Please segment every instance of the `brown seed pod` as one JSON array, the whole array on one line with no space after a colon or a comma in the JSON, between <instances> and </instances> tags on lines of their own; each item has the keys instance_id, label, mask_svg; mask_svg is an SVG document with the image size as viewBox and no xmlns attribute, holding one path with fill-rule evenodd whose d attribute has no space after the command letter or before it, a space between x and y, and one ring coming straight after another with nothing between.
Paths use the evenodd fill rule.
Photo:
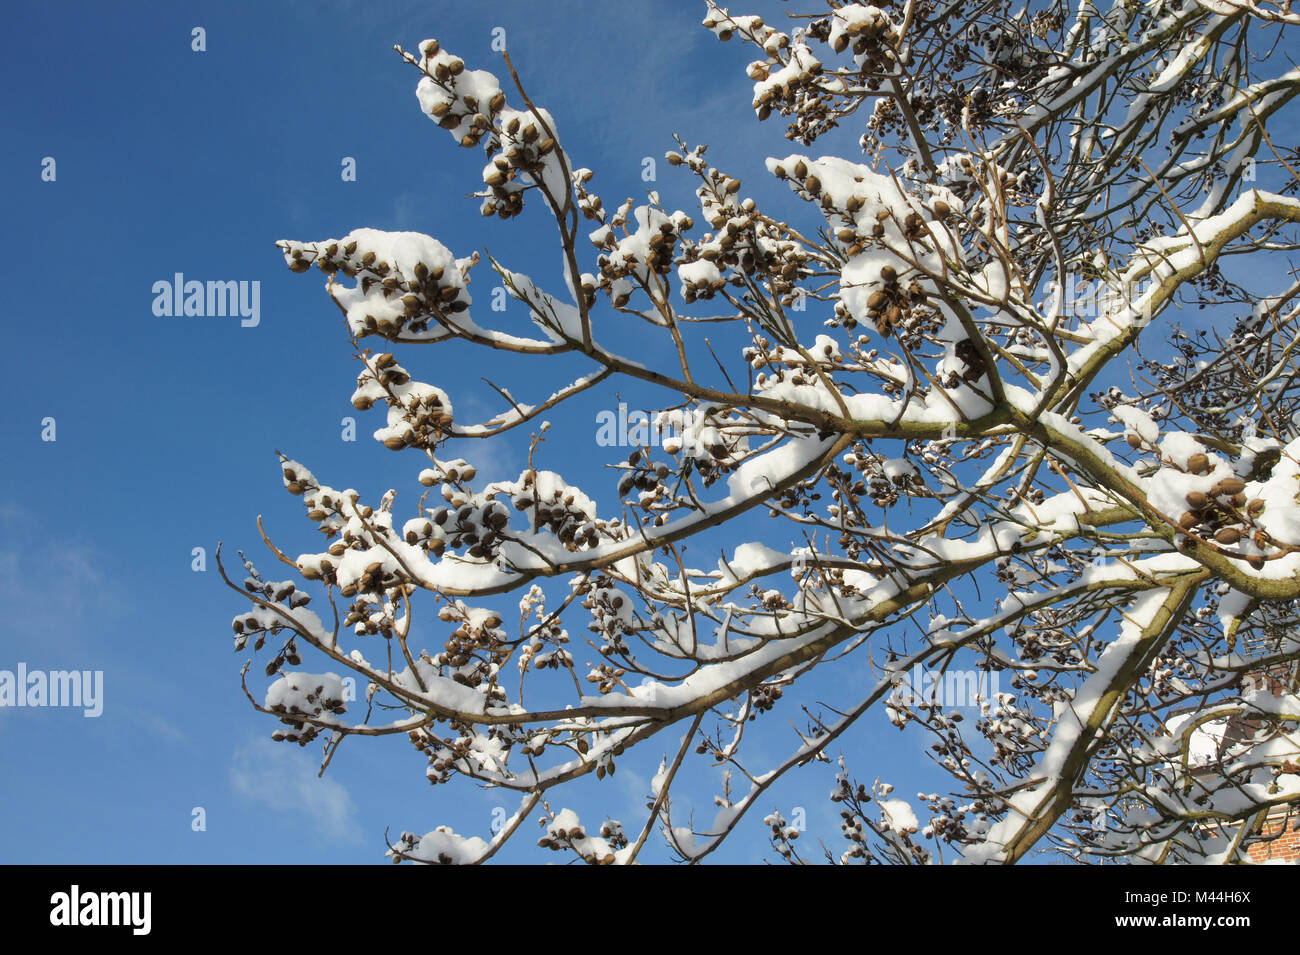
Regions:
<instances>
[{"instance_id":1,"label":"brown seed pod","mask_svg":"<svg viewBox=\"0 0 1300 955\"><path fill-rule=\"evenodd\" d=\"M1204 493L1197 491L1192 491L1187 494L1185 499L1188 507L1195 511L1203 510L1209 504L1209 497Z\"/></svg>"},{"instance_id":2,"label":"brown seed pod","mask_svg":"<svg viewBox=\"0 0 1300 955\"><path fill-rule=\"evenodd\" d=\"M1226 478L1219 482L1220 494L1235 495L1244 491L1245 484L1241 479L1234 477Z\"/></svg>"},{"instance_id":3,"label":"brown seed pod","mask_svg":"<svg viewBox=\"0 0 1300 955\"><path fill-rule=\"evenodd\" d=\"M1257 518L1262 514L1265 508L1265 502L1261 499L1256 498L1252 500L1247 504L1246 511L1251 518Z\"/></svg>"},{"instance_id":4,"label":"brown seed pod","mask_svg":"<svg viewBox=\"0 0 1300 955\"><path fill-rule=\"evenodd\" d=\"M1232 527L1226 527L1219 530L1215 535L1215 541L1222 545L1230 545L1235 544L1241 540L1242 534L1239 529Z\"/></svg>"},{"instance_id":5,"label":"brown seed pod","mask_svg":"<svg viewBox=\"0 0 1300 955\"><path fill-rule=\"evenodd\" d=\"M1193 513L1189 511L1182 514L1179 523L1180 527L1185 530L1189 530L1195 526L1199 521L1198 517Z\"/></svg>"},{"instance_id":6,"label":"brown seed pod","mask_svg":"<svg viewBox=\"0 0 1300 955\"><path fill-rule=\"evenodd\" d=\"M1206 454L1197 452L1189 457L1187 463L1187 469L1190 473L1197 474L1206 474L1210 469L1208 458Z\"/></svg>"},{"instance_id":7,"label":"brown seed pod","mask_svg":"<svg viewBox=\"0 0 1300 955\"><path fill-rule=\"evenodd\" d=\"M886 265L881 268L880 275L882 280L886 283L891 283L895 281L897 277L897 271L892 266Z\"/></svg>"}]
</instances>

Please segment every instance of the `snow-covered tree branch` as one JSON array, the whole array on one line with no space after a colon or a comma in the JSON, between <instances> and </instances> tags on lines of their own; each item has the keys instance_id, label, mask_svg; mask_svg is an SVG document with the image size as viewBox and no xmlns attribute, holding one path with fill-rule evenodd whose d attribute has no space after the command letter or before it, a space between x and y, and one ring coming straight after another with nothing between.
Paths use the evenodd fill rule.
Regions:
<instances>
[{"instance_id":1,"label":"snow-covered tree branch","mask_svg":"<svg viewBox=\"0 0 1300 955\"><path fill-rule=\"evenodd\" d=\"M328 543L300 554L266 538L276 576L247 560L227 582L252 603L234 619L236 645L268 653L265 689L244 688L254 706L279 718L278 739L326 742L326 762L347 736L406 734L437 785L485 784L518 793L519 809L495 834L405 833L388 847L395 861L483 862L540 812L543 846L595 863L634 863L652 838L690 862L706 858L757 809L779 854L795 862L808 855L764 794L799 766L832 762L845 845L823 851L832 861L1014 863L1046 848L1078 860L1243 862L1264 814L1300 804L1300 629L1300 280L1291 263L1300 217L1294 136L1300 73L1282 53L1297 19L1285 4L1208 0L1122 0L1113 5L915 0L862 4L829 0L775 25L707 3L703 26L747 48L757 120L785 120L791 146L751 169L722 171L680 138L666 159L696 190L698 209L665 208L658 194L606 204L595 191L627 188L584 166L506 58L502 79L428 40L398 55L417 77L418 108L464 148L483 151L480 211L536 232L558 252L561 269L532 277L446 237L359 228L339 238L278 243L291 270L324 272L360 365L352 405L379 418L374 435L407 476L375 504L282 454L282 480ZM601 486L575 487L549 447L580 425L566 410L582 396L615 395L620 382L657 389L662 439L624 450ZM564 802L567 785L651 753L662 760L641 819L584 821ZM917 740L946 787L913 800L891 795L891 768L850 747L846 731L864 719L888 719ZM453 348L521 356L536 372L483 389L500 413L474 422L439 384L433 351ZM914 668L1000 677L971 722L907 684ZM536 332L507 331L470 294L473 277L500 285L528 310ZM481 473L474 448L531 433L521 473ZM683 781L718 778L727 780L712 821L691 815ZM861 133L855 156L821 155L817 143L834 129ZM761 208L740 174L785 182L790 192ZM631 356L615 342L631 324L649 344ZM360 701L344 700L345 675L368 687Z\"/></svg>"}]
</instances>

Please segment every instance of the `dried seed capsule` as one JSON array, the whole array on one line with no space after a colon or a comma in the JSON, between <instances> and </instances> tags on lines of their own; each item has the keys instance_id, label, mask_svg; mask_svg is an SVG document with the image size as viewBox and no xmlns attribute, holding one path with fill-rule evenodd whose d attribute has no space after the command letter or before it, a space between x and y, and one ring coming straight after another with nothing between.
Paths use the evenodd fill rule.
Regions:
<instances>
[{"instance_id":1,"label":"dried seed capsule","mask_svg":"<svg viewBox=\"0 0 1300 955\"><path fill-rule=\"evenodd\" d=\"M1226 527L1219 530L1215 535L1216 542L1223 545L1231 545L1240 541L1242 537L1242 533L1239 529L1231 527Z\"/></svg>"},{"instance_id":2,"label":"dried seed capsule","mask_svg":"<svg viewBox=\"0 0 1300 955\"><path fill-rule=\"evenodd\" d=\"M1244 491L1245 484L1241 479L1234 477L1226 478L1219 482L1220 493L1230 495L1235 495Z\"/></svg>"},{"instance_id":3,"label":"dried seed capsule","mask_svg":"<svg viewBox=\"0 0 1300 955\"><path fill-rule=\"evenodd\" d=\"M1206 474L1210 469L1208 458L1204 453L1195 453L1188 458L1187 465L1187 470L1194 474Z\"/></svg>"},{"instance_id":4,"label":"dried seed capsule","mask_svg":"<svg viewBox=\"0 0 1300 955\"><path fill-rule=\"evenodd\" d=\"M1192 491L1187 494L1185 499L1188 507L1195 511L1203 510L1209 504L1209 498L1206 494L1196 491Z\"/></svg>"}]
</instances>

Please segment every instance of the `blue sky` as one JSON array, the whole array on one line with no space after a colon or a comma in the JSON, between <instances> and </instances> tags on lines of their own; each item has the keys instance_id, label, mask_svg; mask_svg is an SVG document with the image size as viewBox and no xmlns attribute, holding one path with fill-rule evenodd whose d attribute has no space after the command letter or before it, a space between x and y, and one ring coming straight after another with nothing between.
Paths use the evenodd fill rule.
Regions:
<instances>
[{"instance_id":1,"label":"blue sky","mask_svg":"<svg viewBox=\"0 0 1300 955\"><path fill-rule=\"evenodd\" d=\"M505 74L490 47L492 27L505 27L512 56L536 101L553 111L569 154L596 171L607 201L644 196L642 157L658 157L660 190L676 207L695 212L691 183L661 162L673 134L711 143L710 158L749 181L762 178L761 156L789 152L777 120L761 127L748 109L747 52L718 42L699 25L702 3L254 3L27 5L12 11L3 43L3 216L13 247L6 257L5 466L0 471L0 668L103 670L104 715L89 720L77 710L0 708L0 862L382 862L384 826L422 832L441 824L486 837L492 808L515 803L468 786L429 788L423 761L403 739L345 744L324 779L315 779L319 751L269 741L274 724L243 700L228 622L244 605L220 584L212 557L217 540L262 558L255 516L291 551L315 546L297 503L282 492L273 448L302 459L327 481L377 498L389 485L410 489L415 470L367 439L339 440L355 374L343 329L317 275L292 276L272 244L279 238L320 239L362 226L428 231L463 255L481 248L551 284L558 260L539 217L511 224L482 220L469 199L482 161L420 115L413 90L418 76L390 50L434 35L474 66ZM260 325L243 328L238 318L155 317L152 284L180 272L189 279L260 281ZM633 829L661 748L646 768L629 761L613 781L575 797L596 822L608 811ZM430 379L471 408L496 411L475 367L430 354ZM771 805L807 804L811 825L836 842L824 772L792 796L773 794ZM759 812L724 858L751 862L768 854ZM519 472L518 444L474 456L496 476ZM613 483L590 453L573 457L576 482L596 481L609 501ZM591 446L591 405L572 415L576 434ZM357 182L341 181L342 158L356 159ZM192 570L193 547L205 547L207 571ZM191 50L193 27L206 30L206 51ZM792 744L777 725L769 756ZM206 831L192 831L193 808L206 811ZM55 181L41 181L44 158L55 159ZM41 440L44 419L54 418L56 441ZM893 738L884 721L866 737ZM532 849L507 858L548 860ZM747 8L774 17L776 3Z\"/></svg>"},{"instance_id":2,"label":"blue sky","mask_svg":"<svg viewBox=\"0 0 1300 955\"><path fill-rule=\"evenodd\" d=\"M355 487L373 502L389 487L401 487L408 507L417 464L367 440L375 424L348 404L356 373L343 328L318 273L289 274L273 242L337 237L357 227L429 232L460 255L483 249L548 286L560 287L558 251L538 214L510 223L480 219L472 191L483 162L421 116L413 93L418 76L391 51L433 35L474 67L506 75L490 43L498 26L534 101L553 112L568 155L594 171L607 208L645 193L643 157L655 157L665 206L697 214L691 181L662 162L674 134L710 145L709 159L746 181L747 193L799 212L784 186L763 180L762 157L792 152L779 118L760 125L749 108L748 50L720 43L699 25L704 5L694 2L326 2L24 5L11 11L3 39L3 220L7 228L3 444L6 465L0 469L0 668L103 670L104 715L90 720L74 709L0 709L0 862L383 862L383 828L424 832L440 824L486 838L493 808L517 802L467 785L431 788L406 739L348 741L321 780L318 751L269 741L276 724L244 701L228 621L246 606L220 584L212 554L219 539L254 556L267 571L255 518L292 554L316 547L297 501L284 495L273 449L280 448L336 487ZM767 808L806 806L810 838L840 844L828 772L815 769L772 791L717 860L752 862L770 856L761 819ZM243 328L238 317L156 317L152 285L181 272L187 279L260 282L260 324ZM480 416L500 409L479 376L530 387L537 366L427 351L411 357L411 369ZM615 495L594 443L594 411L617 404L609 388L559 416L549 464L604 503ZM608 813L639 830L649 778L676 731L609 780L555 800L581 810L589 826ZM868 717L843 740L863 781L885 775L904 793L921 765L881 714ZM519 438L462 452L493 478L515 477L524 460ZM795 744L782 715L753 740L758 771ZM859 661L824 677L827 701L845 703L869 675ZM505 860L543 861L526 830ZM855 133L832 135L816 149L853 156ZM784 5L761 0L733 5L776 22ZM617 348L653 350L632 331L610 333ZM360 441L340 440L341 418L357 416ZM481 265L472 292L485 297L493 276ZM634 408L650 393L625 387L620 395ZM339 175L345 156L356 160L357 181ZM691 789L707 822L709 789ZM204 28L206 51L191 50L193 28ZM206 571L193 570L194 547L205 548ZM41 181L45 158L55 160L56 180ZM205 810L206 830L191 829L194 808ZM41 440L45 419L54 419L56 441ZM517 303L507 317L523 325L527 315ZM263 689L259 664L250 675L255 694Z\"/></svg>"}]
</instances>

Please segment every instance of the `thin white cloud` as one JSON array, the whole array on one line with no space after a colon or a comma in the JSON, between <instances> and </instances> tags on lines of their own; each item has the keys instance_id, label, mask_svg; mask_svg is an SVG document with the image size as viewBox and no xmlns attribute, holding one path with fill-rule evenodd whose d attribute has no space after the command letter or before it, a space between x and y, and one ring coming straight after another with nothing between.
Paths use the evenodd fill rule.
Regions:
<instances>
[{"instance_id":1,"label":"thin white cloud","mask_svg":"<svg viewBox=\"0 0 1300 955\"><path fill-rule=\"evenodd\" d=\"M101 569L108 562L103 551L79 538L53 532L41 518L20 505L11 502L0 505L0 595L0 600L7 608L7 625L3 649L12 654L26 653L37 647L47 648L50 634L58 635L62 650L81 650L81 641L68 635L78 632L72 625L94 617L102 620L125 611L126 603L114 590L111 582Z\"/></svg>"},{"instance_id":2,"label":"thin white cloud","mask_svg":"<svg viewBox=\"0 0 1300 955\"><path fill-rule=\"evenodd\" d=\"M231 771L231 784L237 793L274 809L294 811L312 819L324 835L337 842L360 842L356 807L345 787L328 775L318 778L319 762L295 744L278 742L262 738L250 742L235 753Z\"/></svg>"}]
</instances>

